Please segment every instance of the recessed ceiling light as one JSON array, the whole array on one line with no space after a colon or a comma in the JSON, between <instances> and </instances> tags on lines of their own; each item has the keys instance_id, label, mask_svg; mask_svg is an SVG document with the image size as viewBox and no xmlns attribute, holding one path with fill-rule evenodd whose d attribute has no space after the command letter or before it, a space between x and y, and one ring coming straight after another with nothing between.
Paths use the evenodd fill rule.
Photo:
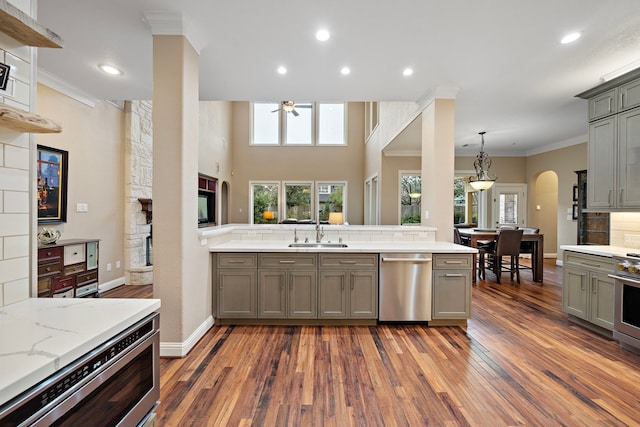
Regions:
<instances>
[{"instance_id":1,"label":"recessed ceiling light","mask_svg":"<svg viewBox=\"0 0 640 427\"><path fill-rule=\"evenodd\" d=\"M100 70L101 70L106 73L112 75L122 75L123 73L122 71L115 67L111 65L106 64L102 64L98 66Z\"/></svg>"},{"instance_id":2,"label":"recessed ceiling light","mask_svg":"<svg viewBox=\"0 0 640 427\"><path fill-rule=\"evenodd\" d=\"M287 73L287 69L283 66L279 66L277 70L278 73L283 75Z\"/></svg>"},{"instance_id":3,"label":"recessed ceiling light","mask_svg":"<svg viewBox=\"0 0 640 427\"><path fill-rule=\"evenodd\" d=\"M412 68L405 68L403 71L403 75L406 76L411 76L413 73L414 72Z\"/></svg>"},{"instance_id":4,"label":"recessed ceiling light","mask_svg":"<svg viewBox=\"0 0 640 427\"><path fill-rule=\"evenodd\" d=\"M341 70L341 74L346 75L350 74L351 71L350 68L345 66Z\"/></svg>"},{"instance_id":5,"label":"recessed ceiling light","mask_svg":"<svg viewBox=\"0 0 640 427\"><path fill-rule=\"evenodd\" d=\"M563 44L567 44L575 41L581 37L581 33L579 32L575 32L566 35L561 39L561 43Z\"/></svg>"},{"instance_id":6,"label":"recessed ceiling light","mask_svg":"<svg viewBox=\"0 0 640 427\"><path fill-rule=\"evenodd\" d=\"M322 41L326 41L330 38L330 34L328 30L325 29L321 29L317 31L315 36L317 40Z\"/></svg>"}]
</instances>

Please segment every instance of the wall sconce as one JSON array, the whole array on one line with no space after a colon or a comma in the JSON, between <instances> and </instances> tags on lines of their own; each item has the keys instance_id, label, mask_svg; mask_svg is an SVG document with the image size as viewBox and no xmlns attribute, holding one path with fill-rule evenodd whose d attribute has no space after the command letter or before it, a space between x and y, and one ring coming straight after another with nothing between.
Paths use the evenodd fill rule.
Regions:
<instances>
[{"instance_id":1,"label":"wall sconce","mask_svg":"<svg viewBox=\"0 0 640 427\"><path fill-rule=\"evenodd\" d=\"M329 214L329 218L328 220L329 224L343 224L344 220L343 219L343 214L340 212L330 212Z\"/></svg>"}]
</instances>

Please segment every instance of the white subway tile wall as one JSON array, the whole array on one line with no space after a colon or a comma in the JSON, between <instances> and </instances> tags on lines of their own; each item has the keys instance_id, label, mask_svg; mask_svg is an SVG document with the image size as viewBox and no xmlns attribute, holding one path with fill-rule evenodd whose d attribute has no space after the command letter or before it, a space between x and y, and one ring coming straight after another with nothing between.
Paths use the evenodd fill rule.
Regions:
<instances>
[{"instance_id":1,"label":"white subway tile wall","mask_svg":"<svg viewBox=\"0 0 640 427\"><path fill-rule=\"evenodd\" d=\"M610 215L610 244L614 246L620 246L634 248L640 248L640 212L612 212Z\"/></svg>"}]
</instances>

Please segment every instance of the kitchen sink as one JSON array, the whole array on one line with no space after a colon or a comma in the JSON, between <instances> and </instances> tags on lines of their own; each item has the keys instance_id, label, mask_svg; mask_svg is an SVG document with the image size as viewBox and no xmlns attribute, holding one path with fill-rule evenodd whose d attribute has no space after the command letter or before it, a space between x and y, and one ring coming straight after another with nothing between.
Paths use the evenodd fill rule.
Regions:
<instances>
[{"instance_id":1,"label":"kitchen sink","mask_svg":"<svg viewBox=\"0 0 640 427\"><path fill-rule=\"evenodd\" d=\"M292 243L287 246L295 248L344 248L349 247L344 243L320 243L308 242L306 243Z\"/></svg>"}]
</instances>

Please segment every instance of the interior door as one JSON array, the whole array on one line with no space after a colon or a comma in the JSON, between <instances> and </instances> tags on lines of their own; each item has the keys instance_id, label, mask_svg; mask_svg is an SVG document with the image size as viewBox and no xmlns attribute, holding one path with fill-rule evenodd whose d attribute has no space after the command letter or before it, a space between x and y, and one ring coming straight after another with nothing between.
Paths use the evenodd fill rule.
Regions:
<instances>
[{"instance_id":1,"label":"interior door","mask_svg":"<svg viewBox=\"0 0 640 427\"><path fill-rule=\"evenodd\" d=\"M492 224L495 228L499 228L503 226L525 226L527 222L526 216L527 208L527 188L526 184L495 184L492 189Z\"/></svg>"}]
</instances>

